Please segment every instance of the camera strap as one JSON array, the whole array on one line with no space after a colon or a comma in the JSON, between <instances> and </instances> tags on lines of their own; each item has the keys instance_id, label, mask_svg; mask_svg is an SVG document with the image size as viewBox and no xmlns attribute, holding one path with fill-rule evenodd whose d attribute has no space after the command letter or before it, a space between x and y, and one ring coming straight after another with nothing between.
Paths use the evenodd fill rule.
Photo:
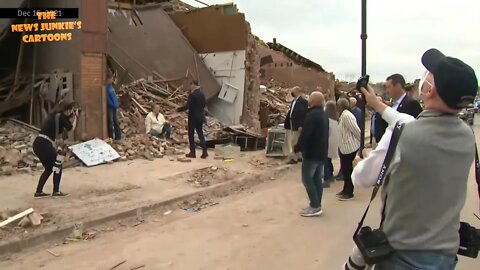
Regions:
<instances>
[{"instance_id":1,"label":"camera strap","mask_svg":"<svg viewBox=\"0 0 480 270\"><path fill-rule=\"evenodd\" d=\"M477 185L478 192L479 198L480 201L480 164L478 152L477 145L475 142L475 169L474 173ZM480 208L480 205L479 206Z\"/></svg>"},{"instance_id":2,"label":"camera strap","mask_svg":"<svg viewBox=\"0 0 480 270\"><path fill-rule=\"evenodd\" d=\"M399 139L405 125L397 122L394 127L390 142L383 164L381 168L375 185L373 189L371 197L368 205L361 219L355 232L354 236L357 235L363 225L365 219L370 207L372 202L375 198L386 177L387 171L395 152Z\"/></svg>"}]
</instances>

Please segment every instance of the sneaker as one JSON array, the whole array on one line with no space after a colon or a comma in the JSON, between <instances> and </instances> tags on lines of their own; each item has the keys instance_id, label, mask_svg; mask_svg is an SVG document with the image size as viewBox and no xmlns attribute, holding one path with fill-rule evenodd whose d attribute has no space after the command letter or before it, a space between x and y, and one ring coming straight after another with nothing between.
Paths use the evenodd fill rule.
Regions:
<instances>
[{"instance_id":1,"label":"sneaker","mask_svg":"<svg viewBox=\"0 0 480 270\"><path fill-rule=\"evenodd\" d=\"M58 198L62 197L66 197L70 195L71 194L60 192L54 192L53 194L52 192L52 197L56 197Z\"/></svg>"},{"instance_id":2,"label":"sneaker","mask_svg":"<svg viewBox=\"0 0 480 270\"><path fill-rule=\"evenodd\" d=\"M42 192L38 193L38 192L34 194L34 198L39 199L39 198L43 198L50 197L50 194L49 194Z\"/></svg>"},{"instance_id":3,"label":"sneaker","mask_svg":"<svg viewBox=\"0 0 480 270\"><path fill-rule=\"evenodd\" d=\"M207 153L203 153L201 156L201 159L205 159L209 156L208 155Z\"/></svg>"},{"instance_id":4,"label":"sneaker","mask_svg":"<svg viewBox=\"0 0 480 270\"><path fill-rule=\"evenodd\" d=\"M340 193L339 191L336 195L336 197L339 197L343 195L344 194L342 190Z\"/></svg>"},{"instance_id":5,"label":"sneaker","mask_svg":"<svg viewBox=\"0 0 480 270\"><path fill-rule=\"evenodd\" d=\"M338 200L343 201L348 201L353 199L354 197L354 195L348 194L343 194L339 196L338 199Z\"/></svg>"},{"instance_id":6,"label":"sneaker","mask_svg":"<svg viewBox=\"0 0 480 270\"><path fill-rule=\"evenodd\" d=\"M303 209L300 214L301 216L306 217L320 216L323 212L321 208L320 207L318 208L308 207L304 209Z\"/></svg>"},{"instance_id":7,"label":"sneaker","mask_svg":"<svg viewBox=\"0 0 480 270\"><path fill-rule=\"evenodd\" d=\"M297 164L297 161L293 160L291 160L286 163L288 164Z\"/></svg>"},{"instance_id":8,"label":"sneaker","mask_svg":"<svg viewBox=\"0 0 480 270\"><path fill-rule=\"evenodd\" d=\"M196 155L193 153L189 153L185 155L185 157L190 158L196 158Z\"/></svg>"},{"instance_id":9,"label":"sneaker","mask_svg":"<svg viewBox=\"0 0 480 270\"><path fill-rule=\"evenodd\" d=\"M323 188L330 188L330 183L331 182L324 180L322 184L323 186Z\"/></svg>"}]
</instances>

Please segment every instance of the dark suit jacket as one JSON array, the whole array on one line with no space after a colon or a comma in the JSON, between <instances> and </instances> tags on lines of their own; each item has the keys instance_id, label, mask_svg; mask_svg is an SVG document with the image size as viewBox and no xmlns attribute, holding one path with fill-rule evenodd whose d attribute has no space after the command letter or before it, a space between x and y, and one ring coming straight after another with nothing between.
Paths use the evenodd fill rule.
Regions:
<instances>
[{"instance_id":1,"label":"dark suit jacket","mask_svg":"<svg viewBox=\"0 0 480 270\"><path fill-rule=\"evenodd\" d=\"M184 106L178 109L178 111L184 111L188 109L188 121L189 125L194 124L201 124L205 122L205 113L206 99L204 94L202 90L198 89L194 91L188 96L187 104Z\"/></svg>"},{"instance_id":2,"label":"dark suit jacket","mask_svg":"<svg viewBox=\"0 0 480 270\"><path fill-rule=\"evenodd\" d=\"M302 152L303 158L307 160L321 161L325 161L327 159L328 151L329 127L329 121L327 116L322 107L315 107L308 109L305 119L305 122L301 133L297 143L294 147L294 152Z\"/></svg>"},{"instance_id":3,"label":"dark suit jacket","mask_svg":"<svg viewBox=\"0 0 480 270\"><path fill-rule=\"evenodd\" d=\"M299 127L303 127L303 125L305 118L306 113L308 109L308 104L307 100L300 96L297 100L293 109L293 112L291 112L293 103L293 100L292 102L289 110L286 117L284 125L285 129L290 129L294 131L298 131ZM290 116L291 113L291 118Z\"/></svg>"},{"instance_id":4,"label":"dark suit jacket","mask_svg":"<svg viewBox=\"0 0 480 270\"><path fill-rule=\"evenodd\" d=\"M416 118L423 110L418 101L407 95L406 95L402 101L399 105L397 109L398 112L405 113L410 115ZM380 140L389 124L380 117L376 117L376 120L375 125L376 131L375 138L377 142L380 141Z\"/></svg>"}]
</instances>

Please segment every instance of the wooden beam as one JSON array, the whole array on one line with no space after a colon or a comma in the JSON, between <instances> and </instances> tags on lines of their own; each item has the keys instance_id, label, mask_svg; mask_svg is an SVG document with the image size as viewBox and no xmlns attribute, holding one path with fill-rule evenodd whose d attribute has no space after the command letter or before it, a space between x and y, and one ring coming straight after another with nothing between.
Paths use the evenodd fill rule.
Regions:
<instances>
[{"instance_id":1,"label":"wooden beam","mask_svg":"<svg viewBox=\"0 0 480 270\"><path fill-rule=\"evenodd\" d=\"M30 208L12 217L7 218L6 220L0 223L0 228L1 228L9 224L26 216L34 212L33 208Z\"/></svg>"}]
</instances>

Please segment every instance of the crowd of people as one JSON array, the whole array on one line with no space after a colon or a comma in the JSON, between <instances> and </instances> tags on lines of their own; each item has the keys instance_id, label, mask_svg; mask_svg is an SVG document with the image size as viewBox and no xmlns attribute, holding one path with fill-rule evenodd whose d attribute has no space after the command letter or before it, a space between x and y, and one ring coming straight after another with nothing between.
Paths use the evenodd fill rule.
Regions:
<instances>
[{"instance_id":1,"label":"crowd of people","mask_svg":"<svg viewBox=\"0 0 480 270\"><path fill-rule=\"evenodd\" d=\"M336 194L340 202L354 199L354 186L352 180L352 173L356 157L361 155L361 131L365 123L361 110L357 105L357 97L340 96L336 101L326 101L322 93L314 92L310 95L307 102L305 92L299 87L292 87L291 94L293 98L283 127L287 130L286 143L288 154L288 164L295 164L305 158L307 161L313 157L306 155L302 151L309 151L317 146L322 138L310 139L309 134L311 128L306 121L312 106L321 107L326 112L322 116L324 120L322 125L314 127L327 130L327 137L326 152L321 154L322 173L319 177L321 181L315 181L315 185L320 185L324 188L328 188L335 178L344 182L342 190ZM408 95L405 89L406 83L404 77L400 74L393 74L386 79L386 93L392 98L388 102L376 94L376 99L399 112L416 117L422 112L422 108L417 100ZM370 132L373 149L379 143L389 124L377 112L372 112ZM302 174L303 181L311 200L311 207L317 208L316 199L311 197L320 197L319 193L312 195L309 176ZM332 160L339 158L340 162L337 177L334 177L334 169Z\"/></svg>"},{"instance_id":2,"label":"crowd of people","mask_svg":"<svg viewBox=\"0 0 480 270\"><path fill-rule=\"evenodd\" d=\"M299 213L305 217L319 216L323 213L322 204L323 187L329 187L334 178L332 160L340 156L340 175L344 182L343 189L336 195L340 201L347 201L354 198L354 186L364 187L381 186L382 212L380 229L393 249L393 253L375 263L375 270L394 269L424 269L447 270L455 268L460 239L460 213L465 203L469 173L475 156L476 146L473 132L456 114L473 102L479 87L474 70L459 59L446 56L436 49L429 49L422 57L422 62L427 71L420 85L419 93L424 103L425 109L405 91L405 78L399 74L393 74L386 79L386 92L391 97L390 101L383 100L369 85L361 90L367 106L373 110L370 127L372 147L370 154L362 153L359 160L361 127L365 123L360 110L356 107L357 99L342 97L326 103L322 93L314 92L309 95L307 111L299 106L299 89L295 88L294 98L285 125L290 134L298 130L299 136L287 136L293 146L290 163L295 163L292 157L303 158L301 177L311 204ZM399 139L391 145L392 132L397 128L402 130ZM355 265L351 260L345 265L345 269L364 269L364 265ZM385 182L379 181L383 176L380 171L385 172Z\"/></svg>"}]
</instances>

